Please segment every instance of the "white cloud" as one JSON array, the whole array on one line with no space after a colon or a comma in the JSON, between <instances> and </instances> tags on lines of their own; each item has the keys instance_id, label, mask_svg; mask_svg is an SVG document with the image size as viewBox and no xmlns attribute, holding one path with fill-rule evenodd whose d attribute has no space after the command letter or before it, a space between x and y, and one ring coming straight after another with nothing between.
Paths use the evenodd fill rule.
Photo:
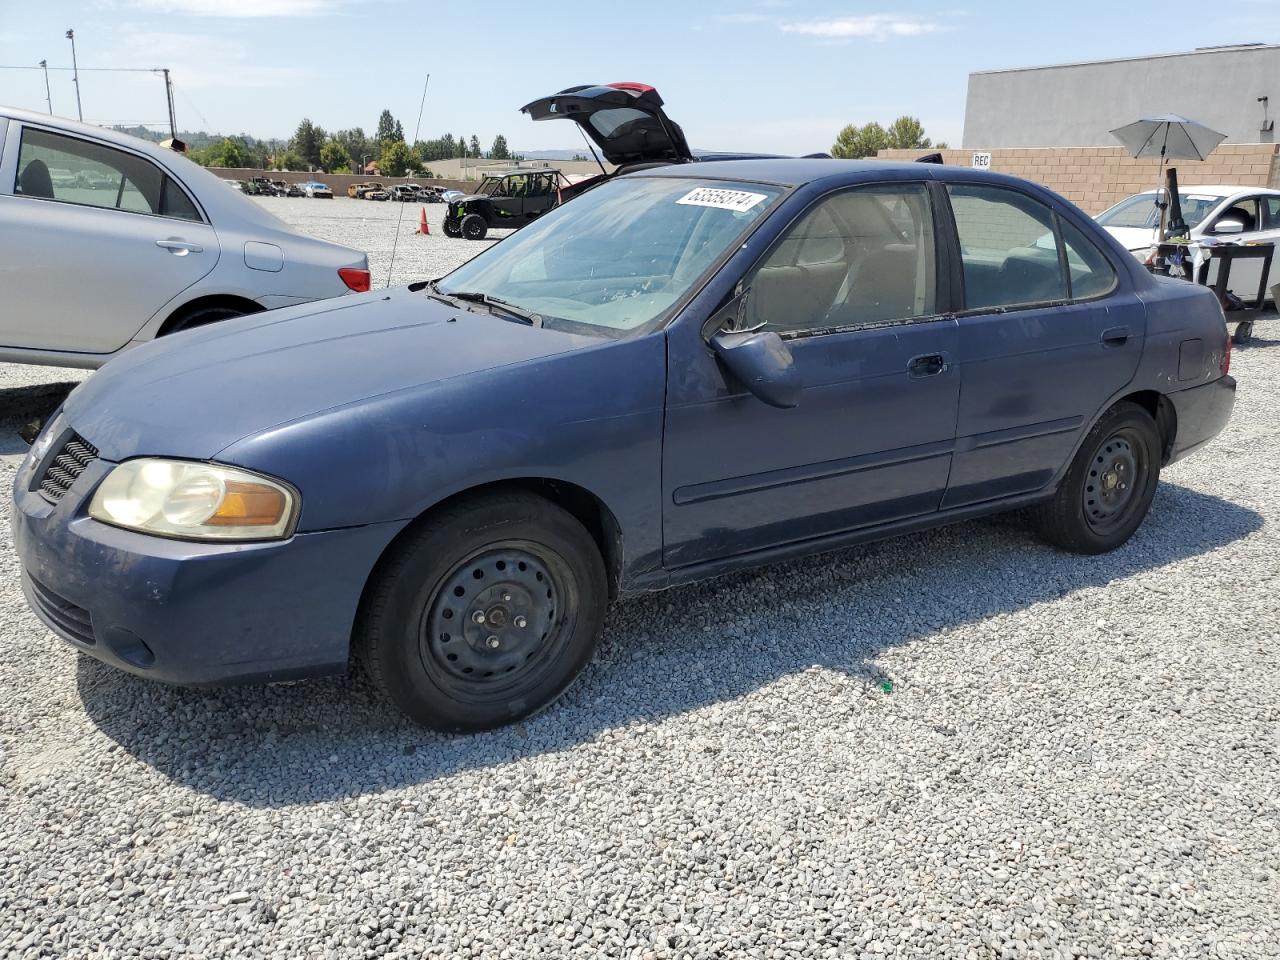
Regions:
<instances>
[{"instance_id":1,"label":"white cloud","mask_svg":"<svg viewBox=\"0 0 1280 960\"><path fill-rule=\"evenodd\" d=\"M207 17L232 18L258 18L306 16L333 12L342 4L342 0L124 0L131 7L152 12Z\"/></svg>"},{"instance_id":2,"label":"white cloud","mask_svg":"<svg viewBox=\"0 0 1280 960\"><path fill-rule=\"evenodd\" d=\"M868 39L881 41L894 37L910 37L936 33L944 30L943 26L933 21L894 14L880 13L860 16L782 23L781 28L784 32L810 36L831 41L849 41L855 39Z\"/></svg>"}]
</instances>

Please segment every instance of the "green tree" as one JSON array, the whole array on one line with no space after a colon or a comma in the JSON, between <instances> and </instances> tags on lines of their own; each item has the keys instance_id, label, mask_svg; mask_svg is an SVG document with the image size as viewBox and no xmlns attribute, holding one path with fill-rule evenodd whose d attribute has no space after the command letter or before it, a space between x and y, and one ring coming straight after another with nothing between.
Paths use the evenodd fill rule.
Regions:
<instances>
[{"instance_id":1,"label":"green tree","mask_svg":"<svg viewBox=\"0 0 1280 960\"><path fill-rule=\"evenodd\" d=\"M406 175L414 159L407 145L401 140L389 142L385 145L378 163L380 174L390 177L401 177Z\"/></svg>"},{"instance_id":2,"label":"green tree","mask_svg":"<svg viewBox=\"0 0 1280 960\"><path fill-rule=\"evenodd\" d=\"M280 169L288 171L307 171L312 166L304 156L294 149L290 149L285 151L276 158L276 166Z\"/></svg>"},{"instance_id":3,"label":"green tree","mask_svg":"<svg viewBox=\"0 0 1280 960\"><path fill-rule=\"evenodd\" d=\"M459 135L456 139L457 150L456 157L466 157L471 155L467 143L465 136Z\"/></svg>"},{"instance_id":4,"label":"green tree","mask_svg":"<svg viewBox=\"0 0 1280 960\"><path fill-rule=\"evenodd\" d=\"M887 133L881 125L873 121L862 127L850 124L840 131L830 151L833 157L847 159L855 159L873 156L888 145Z\"/></svg>"},{"instance_id":5,"label":"green tree","mask_svg":"<svg viewBox=\"0 0 1280 960\"><path fill-rule=\"evenodd\" d=\"M320 151L320 166L326 173L343 173L350 172L349 155L346 146L332 138L325 142Z\"/></svg>"},{"instance_id":6,"label":"green tree","mask_svg":"<svg viewBox=\"0 0 1280 960\"><path fill-rule=\"evenodd\" d=\"M470 139L469 146L469 155L476 158L483 156L483 151L478 136L473 134Z\"/></svg>"},{"instance_id":7,"label":"green tree","mask_svg":"<svg viewBox=\"0 0 1280 960\"><path fill-rule=\"evenodd\" d=\"M403 132L399 124L388 109L384 109L380 115L375 135L376 142L383 145L399 140L403 140Z\"/></svg>"},{"instance_id":8,"label":"green tree","mask_svg":"<svg viewBox=\"0 0 1280 960\"><path fill-rule=\"evenodd\" d=\"M248 167L253 165L253 157L232 138L223 138L220 142L212 145L202 151L196 151L191 154L191 159L205 166L228 168Z\"/></svg>"},{"instance_id":9,"label":"green tree","mask_svg":"<svg viewBox=\"0 0 1280 960\"><path fill-rule=\"evenodd\" d=\"M290 143L290 148L302 157L309 165L317 167L321 165L320 150L325 141L325 133L322 128L313 124L309 119L304 118L300 123Z\"/></svg>"},{"instance_id":10,"label":"green tree","mask_svg":"<svg viewBox=\"0 0 1280 960\"><path fill-rule=\"evenodd\" d=\"M924 135L923 126L917 118L903 115L896 119L887 131L887 147L897 149L925 149L932 147L932 141Z\"/></svg>"},{"instance_id":11,"label":"green tree","mask_svg":"<svg viewBox=\"0 0 1280 960\"><path fill-rule=\"evenodd\" d=\"M490 159L505 160L510 159L510 151L505 136L500 134L495 137L489 153Z\"/></svg>"},{"instance_id":12,"label":"green tree","mask_svg":"<svg viewBox=\"0 0 1280 960\"><path fill-rule=\"evenodd\" d=\"M939 150L945 150L950 149L948 142L944 141L940 141L934 146Z\"/></svg>"},{"instance_id":13,"label":"green tree","mask_svg":"<svg viewBox=\"0 0 1280 960\"><path fill-rule=\"evenodd\" d=\"M371 144L361 127L349 129L336 131L331 136L331 140L337 143L345 150L347 159L345 165L351 170L358 169L364 156L376 156L380 149Z\"/></svg>"}]
</instances>

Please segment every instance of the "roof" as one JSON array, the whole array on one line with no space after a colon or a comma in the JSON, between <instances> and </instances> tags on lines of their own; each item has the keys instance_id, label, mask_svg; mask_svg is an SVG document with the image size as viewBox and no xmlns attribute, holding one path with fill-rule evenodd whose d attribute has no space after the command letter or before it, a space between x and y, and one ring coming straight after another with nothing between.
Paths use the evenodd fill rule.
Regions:
<instances>
[{"instance_id":1,"label":"roof","mask_svg":"<svg viewBox=\"0 0 1280 960\"><path fill-rule=\"evenodd\" d=\"M762 182L787 186L796 186L819 181L846 183L884 179L987 179L1006 182L1017 180L1004 174L981 171L966 167L925 164L912 161L850 160L815 158L769 158L761 159L723 160L671 165L638 171L631 176L653 176Z\"/></svg>"},{"instance_id":2,"label":"roof","mask_svg":"<svg viewBox=\"0 0 1280 960\"><path fill-rule=\"evenodd\" d=\"M1224 198L1235 194L1244 192L1262 195L1280 195L1280 190L1263 187L1237 184L1233 185L1228 184L1200 185L1179 184L1178 189L1179 194L1191 194L1200 193ZM1158 190L1150 189L1135 195L1154 195Z\"/></svg>"},{"instance_id":3,"label":"roof","mask_svg":"<svg viewBox=\"0 0 1280 960\"><path fill-rule=\"evenodd\" d=\"M1093 66L1118 63L1146 61L1206 55L1250 53L1280 49L1280 45L1256 43L1204 47L1189 51L1083 61L1047 64L979 71L973 71L969 76L1024 72L1043 70Z\"/></svg>"}]
</instances>

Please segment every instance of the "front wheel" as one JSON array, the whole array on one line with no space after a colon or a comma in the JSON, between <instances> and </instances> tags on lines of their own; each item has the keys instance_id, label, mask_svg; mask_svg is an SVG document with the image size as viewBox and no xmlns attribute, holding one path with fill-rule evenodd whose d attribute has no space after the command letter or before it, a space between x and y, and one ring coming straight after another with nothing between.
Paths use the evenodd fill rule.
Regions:
<instances>
[{"instance_id":1,"label":"front wheel","mask_svg":"<svg viewBox=\"0 0 1280 960\"><path fill-rule=\"evenodd\" d=\"M1084 554L1099 554L1122 546L1140 526L1151 505L1159 479L1162 445L1158 429L1149 412L1136 404L1124 402L1110 409L1090 431L1068 470L1055 496L1037 509L1036 518L1041 535L1052 544L1069 551Z\"/></svg>"},{"instance_id":2,"label":"front wheel","mask_svg":"<svg viewBox=\"0 0 1280 960\"><path fill-rule=\"evenodd\" d=\"M361 611L357 643L374 682L412 719L446 732L474 732L493 728L528 717L559 699L590 659L600 637L607 598L607 583L601 554L585 528L570 514L540 497L521 493L491 496L449 507L422 523L381 565Z\"/></svg>"},{"instance_id":3,"label":"front wheel","mask_svg":"<svg viewBox=\"0 0 1280 960\"><path fill-rule=\"evenodd\" d=\"M484 217L478 214L468 214L462 219L460 227L462 235L469 240L483 240L487 233L488 225Z\"/></svg>"},{"instance_id":4,"label":"front wheel","mask_svg":"<svg viewBox=\"0 0 1280 960\"><path fill-rule=\"evenodd\" d=\"M457 238L461 238L461 231L457 221L447 218L444 220L443 229L446 237Z\"/></svg>"}]
</instances>

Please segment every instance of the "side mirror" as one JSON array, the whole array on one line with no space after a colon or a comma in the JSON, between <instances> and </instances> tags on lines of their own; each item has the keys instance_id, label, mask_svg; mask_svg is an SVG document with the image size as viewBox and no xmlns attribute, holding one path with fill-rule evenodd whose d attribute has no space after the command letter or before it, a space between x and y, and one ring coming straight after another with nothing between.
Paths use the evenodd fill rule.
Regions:
<instances>
[{"instance_id":1,"label":"side mirror","mask_svg":"<svg viewBox=\"0 0 1280 960\"><path fill-rule=\"evenodd\" d=\"M776 333L760 331L748 332L736 332L721 330L713 335L708 342L718 357L752 394L765 403L780 408L792 408L798 404L803 385L791 351Z\"/></svg>"},{"instance_id":2,"label":"side mirror","mask_svg":"<svg viewBox=\"0 0 1280 960\"><path fill-rule=\"evenodd\" d=\"M1218 235L1233 235L1245 232L1245 225L1243 221L1233 217L1228 218L1224 217L1217 222L1213 228L1213 232Z\"/></svg>"}]
</instances>

